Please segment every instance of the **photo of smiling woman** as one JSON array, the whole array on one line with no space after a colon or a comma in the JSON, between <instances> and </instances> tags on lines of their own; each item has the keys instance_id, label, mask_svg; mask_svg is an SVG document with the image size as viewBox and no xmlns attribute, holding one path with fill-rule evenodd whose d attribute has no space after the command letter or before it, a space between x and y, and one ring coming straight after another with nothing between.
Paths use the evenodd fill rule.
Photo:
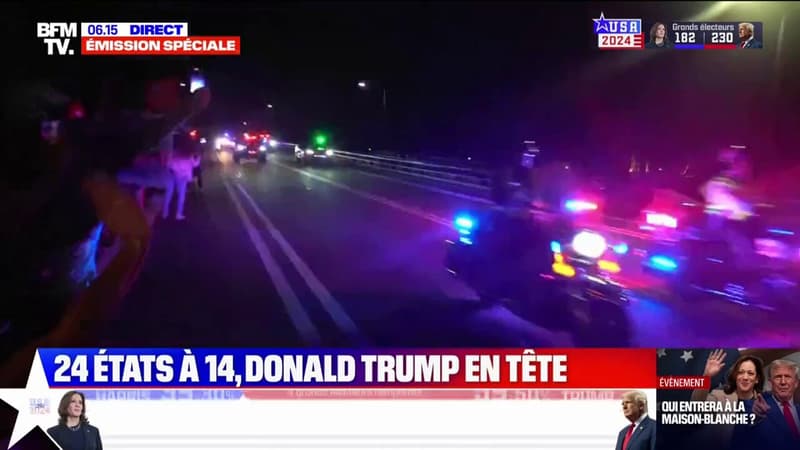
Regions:
<instances>
[{"instance_id":1,"label":"photo of smiling woman","mask_svg":"<svg viewBox=\"0 0 800 450\"><path fill-rule=\"evenodd\" d=\"M103 448L98 428L90 425L86 413L85 397L83 393L76 391L70 391L63 396L59 404L58 411L59 419L57 425L47 430L51 438L64 450L102 450Z\"/></svg>"},{"instance_id":2,"label":"photo of smiling woman","mask_svg":"<svg viewBox=\"0 0 800 450\"><path fill-rule=\"evenodd\" d=\"M738 358L729 371L723 388L709 391L703 389L693 390L691 401L711 401L723 403L744 403L744 409L748 412L752 412L754 403L757 395L763 392L765 383L764 375L764 362L759 358L752 355L745 355ZM715 437L717 448L732 449L737 441L742 441L736 437L738 431L746 432L742 426L734 425L715 425ZM712 379L718 375L724 367L727 354L722 350L716 350L710 354L706 363L703 375Z\"/></svg>"},{"instance_id":3,"label":"photo of smiling woman","mask_svg":"<svg viewBox=\"0 0 800 450\"><path fill-rule=\"evenodd\" d=\"M666 31L666 27L663 23L657 22L651 27L650 34L650 38L647 44L645 44L645 48L652 49L672 48L673 47L672 43L669 39L668 35Z\"/></svg>"}]
</instances>

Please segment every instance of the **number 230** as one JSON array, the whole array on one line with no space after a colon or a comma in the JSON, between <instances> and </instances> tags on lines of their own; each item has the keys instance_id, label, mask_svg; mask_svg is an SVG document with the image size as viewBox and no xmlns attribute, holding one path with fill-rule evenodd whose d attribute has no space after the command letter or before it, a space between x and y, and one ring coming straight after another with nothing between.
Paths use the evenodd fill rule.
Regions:
<instances>
[{"instance_id":1,"label":"number 230","mask_svg":"<svg viewBox=\"0 0 800 450\"><path fill-rule=\"evenodd\" d=\"M67 355L62 355L55 356L55 364L58 366L54 374L54 381L58 383L69 383L73 381L77 378L80 382L88 382L88 364L86 355L77 355L74 361ZM69 369L70 375L65 374Z\"/></svg>"}]
</instances>

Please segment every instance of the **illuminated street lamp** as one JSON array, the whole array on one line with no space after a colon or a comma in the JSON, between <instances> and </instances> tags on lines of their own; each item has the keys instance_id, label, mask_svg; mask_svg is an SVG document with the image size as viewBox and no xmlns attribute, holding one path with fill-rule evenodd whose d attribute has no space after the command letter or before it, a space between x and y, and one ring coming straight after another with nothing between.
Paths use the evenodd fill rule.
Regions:
<instances>
[{"instance_id":1,"label":"illuminated street lamp","mask_svg":"<svg viewBox=\"0 0 800 450\"><path fill-rule=\"evenodd\" d=\"M381 87L382 93L382 107L385 112L387 109L387 91L384 85ZM362 80L357 83L358 88L362 89L363 90L368 90L369 85L367 81Z\"/></svg>"}]
</instances>

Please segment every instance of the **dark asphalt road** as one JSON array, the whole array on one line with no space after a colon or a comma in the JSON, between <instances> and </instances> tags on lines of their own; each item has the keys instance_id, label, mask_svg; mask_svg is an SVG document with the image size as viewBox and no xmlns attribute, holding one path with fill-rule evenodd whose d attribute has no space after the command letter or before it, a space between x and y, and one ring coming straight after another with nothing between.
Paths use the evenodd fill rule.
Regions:
<instances>
[{"instance_id":1,"label":"dark asphalt road","mask_svg":"<svg viewBox=\"0 0 800 450\"><path fill-rule=\"evenodd\" d=\"M477 304L474 293L443 270L443 240L452 236L448 224L456 211L482 206L472 201L342 167L300 167L276 157L267 166L222 164L207 166L205 190L188 193L185 221L159 220L155 226L155 238L146 268L126 302L121 317L109 326L107 346L429 346L537 346L561 344L552 334L534 325L535 318L518 316L501 306L488 307ZM633 345L659 347L694 346L768 346L788 342L799 334L748 316L746 312L718 304L682 305L640 299L628 310L637 330Z\"/></svg>"}]
</instances>

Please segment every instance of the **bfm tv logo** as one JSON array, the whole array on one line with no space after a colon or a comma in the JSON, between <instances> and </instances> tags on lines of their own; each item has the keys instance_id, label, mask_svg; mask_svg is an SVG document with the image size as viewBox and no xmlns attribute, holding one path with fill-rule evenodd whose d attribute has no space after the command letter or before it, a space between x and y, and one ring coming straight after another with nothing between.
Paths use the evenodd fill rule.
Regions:
<instances>
[{"instance_id":1,"label":"bfm tv logo","mask_svg":"<svg viewBox=\"0 0 800 450\"><path fill-rule=\"evenodd\" d=\"M42 39L47 48L47 54L52 55L56 54L61 56L74 55L75 51L69 47L72 38L78 38L77 23L39 22L37 25L37 38Z\"/></svg>"}]
</instances>

